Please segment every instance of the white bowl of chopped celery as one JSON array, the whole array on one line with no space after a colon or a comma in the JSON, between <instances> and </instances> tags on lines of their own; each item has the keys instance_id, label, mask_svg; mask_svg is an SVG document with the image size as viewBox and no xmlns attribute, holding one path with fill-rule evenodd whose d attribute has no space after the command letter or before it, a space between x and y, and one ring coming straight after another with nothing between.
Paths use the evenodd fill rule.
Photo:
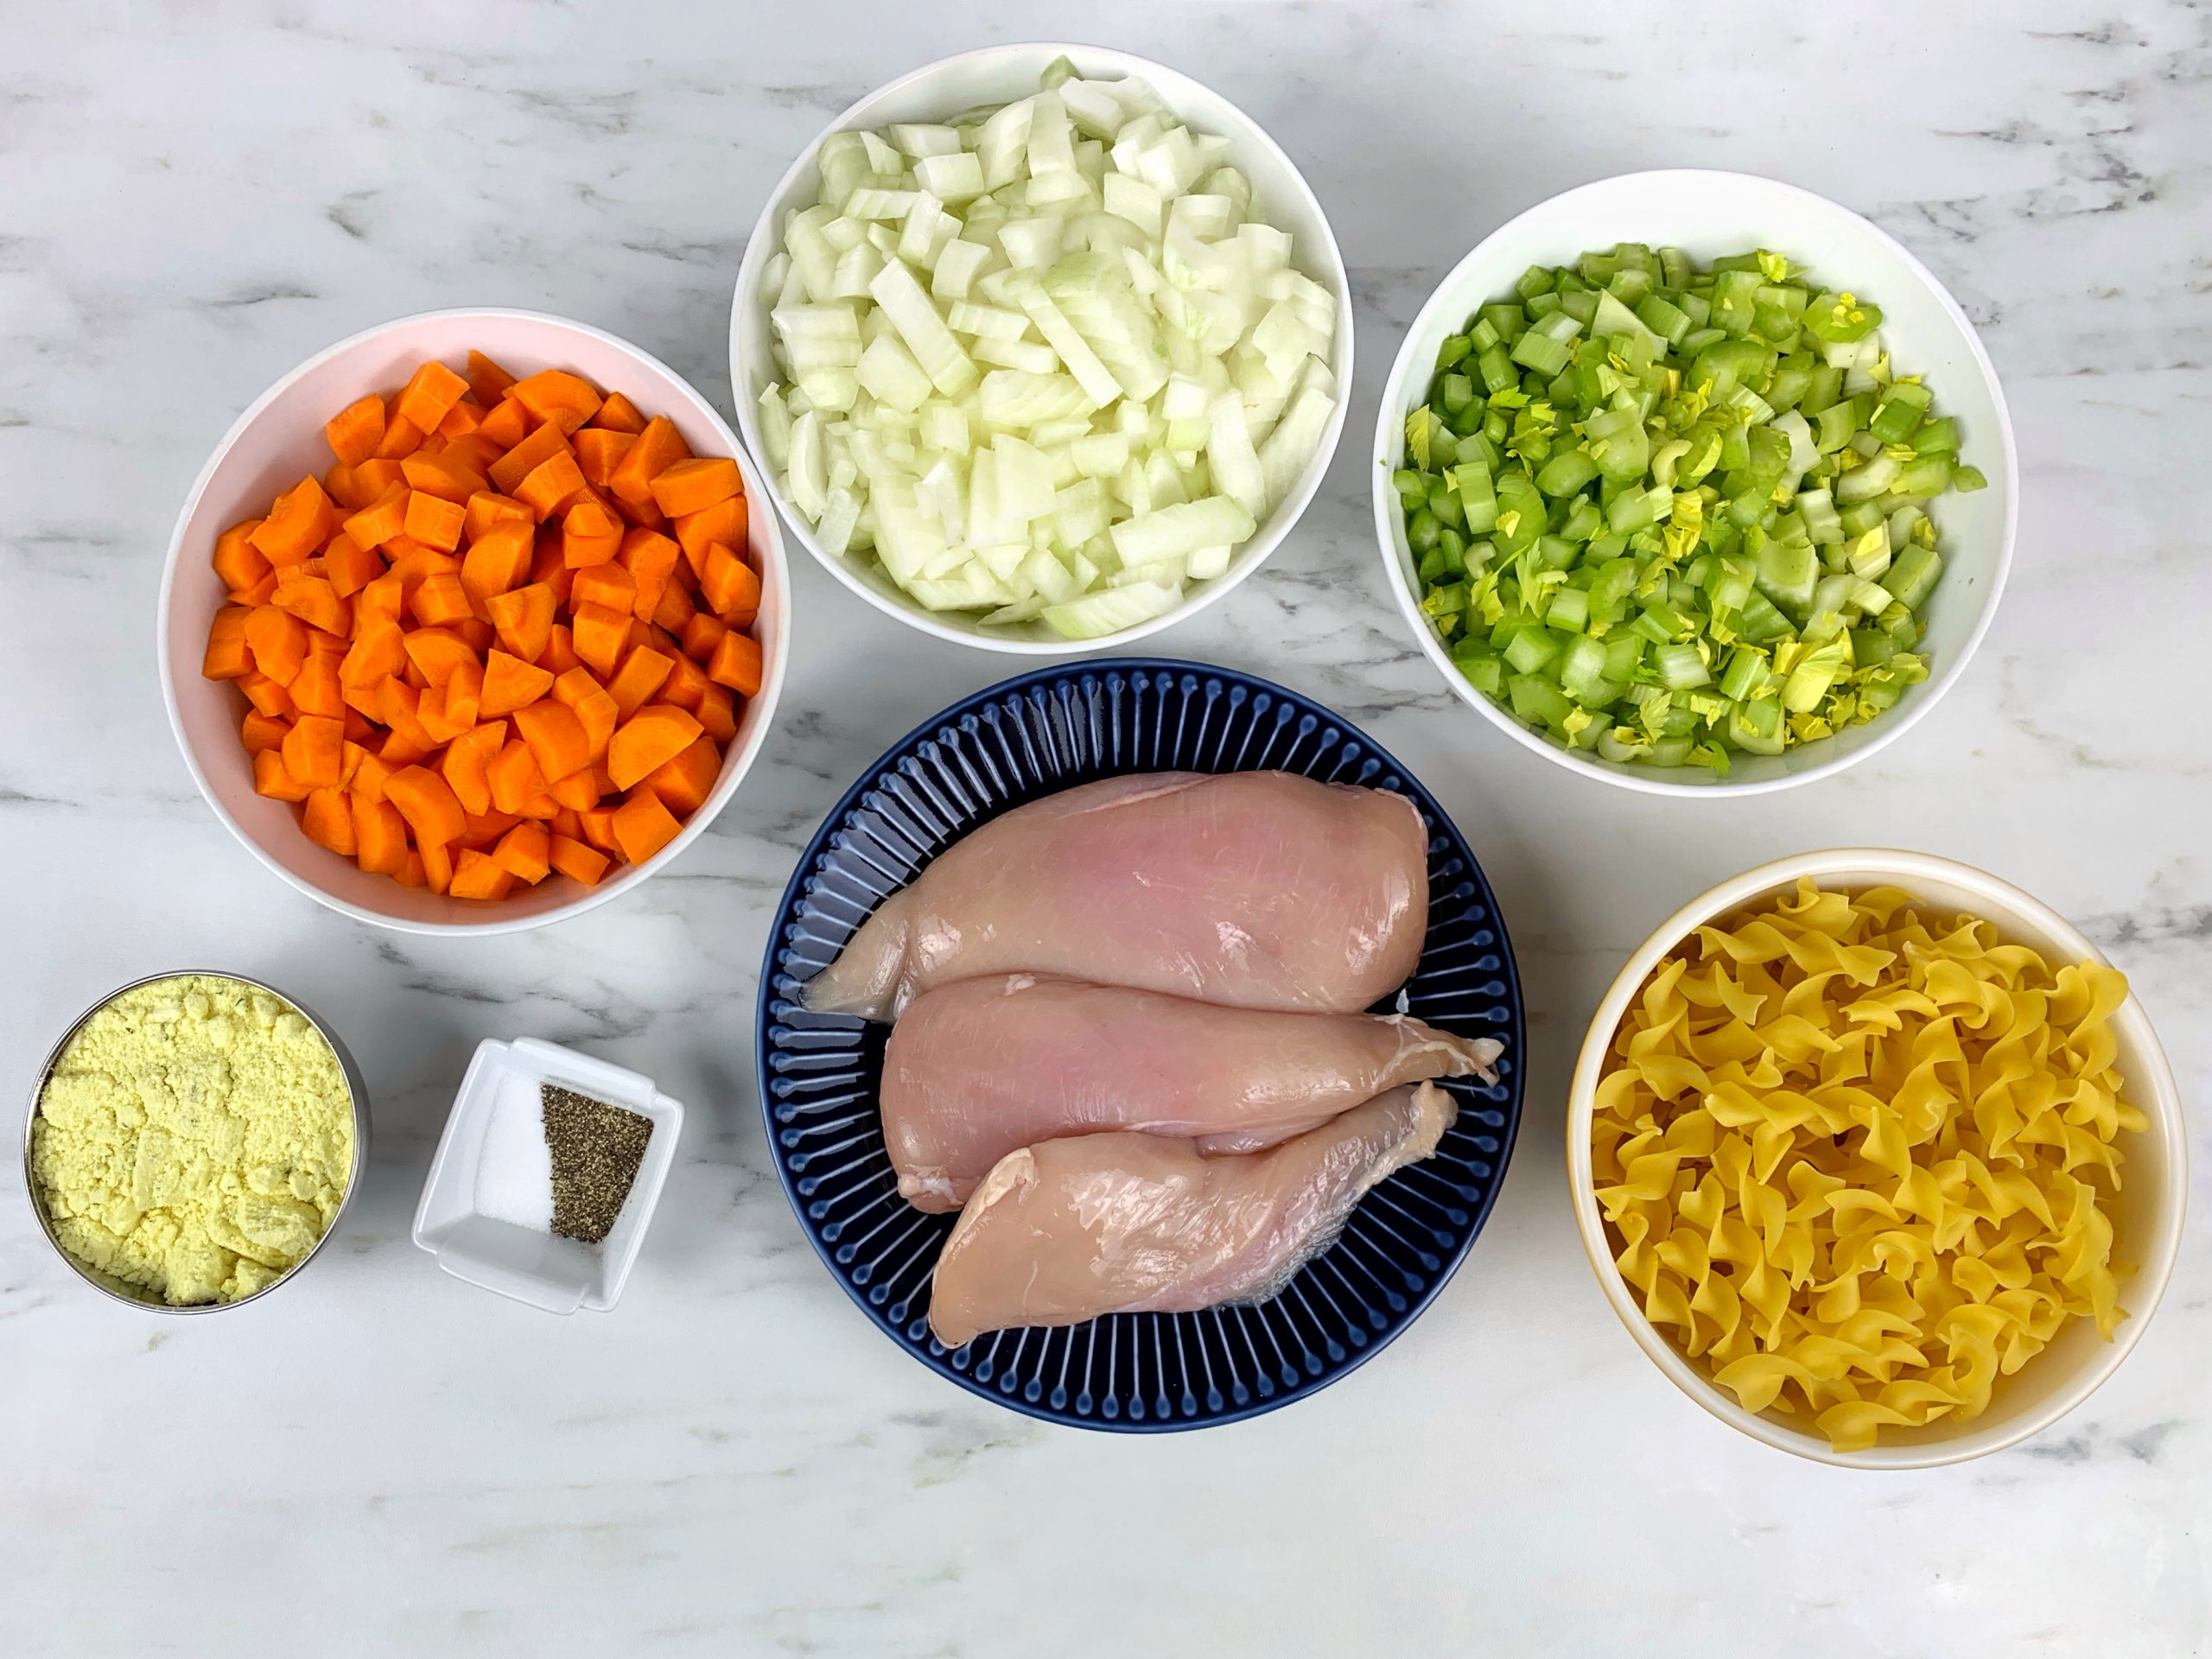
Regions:
<instances>
[{"instance_id":1,"label":"white bowl of chopped celery","mask_svg":"<svg viewBox=\"0 0 2212 1659\"><path fill-rule=\"evenodd\" d=\"M1445 279L1410 327L1382 395L1374 457L1376 524L1394 591L1422 647L1460 696L1523 746L1585 773L1653 793L1760 792L1825 777L1879 749L1926 713L1961 673L1988 627L2010 564L2018 510L2014 436L1996 374L1971 324L1935 276L1866 219L1806 190L1748 175L1678 169L1622 175L1564 192L1495 230Z\"/></svg>"},{"instance_id":2,"label":"white bowl of chopped celery","mask_svg":"<svg viewBox=\"0 0 2212 1659\"><path fill-rule=\"evenodd\" d=\"M796 161L762 211L739 270L729 336L733 393L746 446L762 461L775 504L799 543L848 589L925 633L988 650L1047 657L1128 644L1218 600L1265 560L1307 506L1336 448L1352 372L1352 321L1342 256L1319 205L1297 168L1261 128L1220 95L1161 64L1097 48L1041 42L978 50L919 68L853 105Z\"/></svg>"}]
</instances>

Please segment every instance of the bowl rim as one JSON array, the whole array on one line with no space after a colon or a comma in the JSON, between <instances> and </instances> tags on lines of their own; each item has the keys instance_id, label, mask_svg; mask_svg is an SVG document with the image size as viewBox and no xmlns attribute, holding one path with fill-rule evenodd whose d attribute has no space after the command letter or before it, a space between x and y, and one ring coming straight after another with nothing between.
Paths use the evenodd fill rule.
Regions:
<instances>
[{"instance_id":1,"label":"bowl rim","mask_svg":"<svg viewBox=\"0 0 2212 1659\"><path fill-rule=\"evenodd\" d=\"M490 936L520 932L570 919L634 890L691 845L720 812L758 760L772 728L791 655L791 588L781 531L773 513L765 515L768 561L782 601L779 635L772 644L762 691L750 702L760 710L756 737L733 768L728 764L707 803L682 826L677 836L644 863L582 892L561 905L526 916L486 915L482 920L423 920L389 915L341 898L289 868L271 856L220 802L187 734L174 671L168 621L187 537L217 472L235 445L284 391L325 363L371 340L434 321L492 318L539 325L589 338L631 357L687 391L737 463L749 495L764 489L762 474L715 404L669 365L623 337L575 319L526 308L445 307L407 315L356 331L312 354L279 377L238 416L209 454L179 509L164 559L156 611L157 675L171 732L197 789L217 818L260 864L299 892L340 914L396 931L432 937Z\"/></svg>"},{"instance_id":2,"label":"bowl rim","mask_svg":"<svg viewBox=\"0 0 2212 1659\"><path fill-rule=\"evenodd\" d=\"M1649 794L1692 798L1753 795L1796 787L1840 772L1885 747L1923 717L1961 677L1993 625L2014 559L2019 506L2017 444L2012 416L1995 366L1973 324L1944 284L1909 249L1870 219L1827 197L1786 181L1738 170L1685 168L1642 170L1591 180L1536 202L1495 227L1444 276L1404 332L1380 400L1373 455L1373 504L1379 548L1393 595L1418 645L1461 701L1470 703L1516 742L1580 776ZM1444 308L1444 296L1527 220L1580 194L1634 182L1658 191L1692 180L1731 191L1750 187L1796 197L1815 211L1836 215L1891 254L1923 285L1964 341L1994 408L2005 491L1996 559L1973 627L1952 659L1902 703L1871 722L1866 738L1857 746L1797 771L1754 781L1720 779L1683 783L1560 750L1535 734L1480 692L1458 671L1427 624L1392 542L1396 499L1387 468L1391 438L1403 420L1414 341Z\"/></svg>"},{"instance_id":3,"label":"bowl rim","mask_svg":"<svg viewBox=\"0 0 2212 1659\"><path fill-rule=\"evenodd\" d=\"M33 1076L22 1134L22 1159L26 1198L45 1241L80 1280L113 1300L139 1311L167 1315L203 1315L230 1311L267 1297L299 1277L337 1232L361 1186L369 1156L371 1126L368 1090L356 1060L327 1020L288 993L252 976L215 968L183 968L145 975L106 992L68 1023ZM347 1084L354 1127L354 1154L345 1191L321 1237L296 1263L261 1288L234 1301L179 1305L149 1300L120 1291L72 1254L56 1236L32 1160L33 1133L53 1070L85 1024L118 999L134 990L168 979L217 977L264 990L306 1019L328 1045Z\"/></svg>"},{"instance_id":4,"label":"bowl rim","mask_svg":"<svg viewBox=\"0 0 2212 1659\"><path fill-rule=\"evenodd\" d=\"M1052 57L1078 54L1139 79L1165 75L1200 86L1238 118L1257 144L1281 163L1323 227L1324 262L1335 283L1338 396L1321 439L1290 493L1273 514L1281 525L1243 543L1228 570L1161 615L1093 639L1062 640L1006 637L954 627L911 601L897 601L877 591L842 558L826 550L788 499L772 466L761 466L769 497L795 540L841 584L878 611L931 636L975 649L1043 660L1065 660L1098 651L1119 651L1191 617L1224 597L1269 559L1304 518L1335 459L1352 399L1357 367L1349 276L1334 226L1305 174L1263 126L1212 86L1173 66L1116 48L1074 41L1025 40L950 54L917 67L871 91L842 111L804 146L767 194L746 245L732 297L728 337L731 394L739 429L749 448L766 457L742 332L747 295L756 290L761 269L778 246L773 217L804 169L814 164L827 137L855 128L864 109L957 66L1042 53Z\"/></svg>"},{"instance_id":5,"label":"bowl rim","mask_svg":"<svg viewBox=\"0 0 2212 1659\"><path fill-rule=\"evenodd\" d=\"M1590 1136L1595 1095L1614 1033L1633 997L1658 963L1696 927L1762 896L1789 888L1801 877L1854 880L1872 876L1911 889L1916 882L1941 882L1974 893L1974 912L1998 926L2027 923L2057 940L2070 957L2111 965L2103 951L2050 907L1999 876L1941 855L1893 849L1839 847L1771 860L1711 887L1669 917L1629 958L1597 1007L1578 1052L1566 1113L1566 1179L1586 1257L1610 1306L1637 1344L1675 1386L1714 1417L1768 1446L1818 1462L1851 1469L1914 1470L1957 1464L2005 1449L2042 1432L2080 1405L2118 1369L2150 1325L2177 1261L2186 1223L2188 1147L2178 1085L2151 1020L2133 988L2113 1018L2133 1049L2136 1103L2146 1113L2166 1159L2164 1188L2172 1200L2168 1224L2156 1237L2145 1238L2137 1270L2128 1281L2130 1315L2090 1363L2034 1410L1993 1428L1971 1426L1955 1439L1911 1445L1880 1445L1861 1452L1836 1452L1824 1438L1747 1411L1699 1371L1647 1319L1633 1300L1614 1262L1592 1180Z\"/></svg>"}]
</instances>

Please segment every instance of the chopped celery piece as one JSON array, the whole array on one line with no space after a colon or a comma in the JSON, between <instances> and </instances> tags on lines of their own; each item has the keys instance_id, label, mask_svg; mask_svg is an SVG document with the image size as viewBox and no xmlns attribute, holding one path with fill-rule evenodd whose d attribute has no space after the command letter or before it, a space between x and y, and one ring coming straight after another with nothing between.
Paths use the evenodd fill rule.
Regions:
<instances>
[{"instance_id":1,"label":"chopped celery piece","mask_svg":"<svg viewBox=\"0 0 2212 1659\"><path fill-rule=\"evenodd\" d=\"M1553 742L1626 764L1727 769L1731 753L1773 754L1872 717L1926 675L1922 613L1942 573L1940 540L1927 501L1986 481L1960 459L1961 429L1922 380L1893 370L1878 335L1880 308L1853 289L1827 288L1782 254L1760 249L1695 266L1681 251L1624 244L1554 268L1534 267L1444 342L1425 401L1408 420L1405 462L1389 478L1414 556L1425 611L1469 681Z\"/></svg>"}]
</instances>

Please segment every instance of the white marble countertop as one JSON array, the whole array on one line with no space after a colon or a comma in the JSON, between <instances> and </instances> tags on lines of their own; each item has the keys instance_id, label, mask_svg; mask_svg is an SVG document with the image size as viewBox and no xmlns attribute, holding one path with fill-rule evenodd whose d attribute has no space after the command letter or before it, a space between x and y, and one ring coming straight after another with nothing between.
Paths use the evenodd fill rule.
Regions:
<instances>
[{"instance_id":1,"label":"white marble countertop","mask_svg":"<svg viewBox=\"0 0 2212 1659\"><path fill-rule=\"evenodd\" d=\"M2212 581L2202 525L2212 422L2212 13L2186 1L1896 9L1588 4L1119 4L1094 28L1010 0L808 8L503 1L7 8L0 76L0 848L5 848L0 1051L19 1090L62 1023L113 983L171 965L226 965L275 981L333 1016L366 1067L378 1133L364 1202L302 1286L232 1319L165 1321L87 1292L38 1238L11 1164L0 1179L0 1649L16 1656L223 1652L226 1637L315 1653L1527 1653L2175 1656L2212 1644L2212 1141L2200 1116L2188 1252L2153 1329L2095 1400L2035 1443L1932 1474L1853 1475L1795 1461L1737 1436L1681 1399L1623 1335L1590 1281L1564 1197L1559 1131L1570 1052L1621 958L1682 899L1754 861L1821 843L1907 844L1993 868L2079 920L2133 976L2196 1109L2212 1081L2212 772L2200 711ZM1143 1440L1046 1428L940 1382L868 1328L804 1244L768 1165L751 1078L750 1001L770 909L806 836L855 772L918 717L1017 665L932 643L863 609L794 550L798 636L778 734L735 804L670 874L581 920L513 938L438 944L350 924L288 890L236 845L196 796L162 719L150 648L158 567L181 493L234 413L297 359L367 323L436 305L505 302L577 315L639 340L727 404L726 308L743 235L788 158L849 99L936 55L1072 29L1179 65L1251 111L1307 170L1353 267L1362 369L1338 463L1307 518L1259 577L1158 647L1279 677L1368 725L1455 811L1503 898L1533 1009L1527 1120L1500 1206L1461 1273L1414 1330L1344 1385L1242 1427ZM1401 628L1374 552L1362 454L1397 334L1440 273L1502 217L1583 179L1661 163L1740 167L1796 181L1869 213L1936 270L1983 328L2018 419L2025 496L2013 583L1972 671L1906 739L1837 780L1724 806L1611 791L1521 753L1454 702ZM535 1033L651 1072L694 1113L652 1236L617 1312L557 1320L442 1276L406 1236L433 1138L474 1043Z\"/></svg>"}]
</instances>

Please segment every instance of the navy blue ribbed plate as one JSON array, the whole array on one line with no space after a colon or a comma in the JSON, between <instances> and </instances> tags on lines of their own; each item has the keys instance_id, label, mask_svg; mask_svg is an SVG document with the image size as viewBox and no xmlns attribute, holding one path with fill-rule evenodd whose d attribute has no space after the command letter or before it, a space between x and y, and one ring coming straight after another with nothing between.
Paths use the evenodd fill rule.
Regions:
<instances>
[{"instance_id":1,"label":"navy blue ribbed plate","mask_svg":"<svg viewBox=\"0 0 2212 1659\"><path fill-rule=\"evenodd\" d=\"M1455 1270L1486 1219L1502 1181L1521 1113L1524 1010L1514 960L1491 893L1467 844L1429 793L1376 744L1325 708L1269 682L1198 664L1153 659L1116 659L1023 674L977 694L918 727L866 772L831 812L806 849L784 896L761 974L758 1076L769 1140L794 1211L830 1270L869 1319L917 1360L964 1388L1031 1415L1080 1427L1139 1432L1179 1431L1252 1416L1315 1392L1363 1362L1410 1323ZM868 914L951 842L1009 808L1099 777L1165 770L1219 772L1266 769L1393 790L1414 801L1429 830L1430 912L1422 958L1396 1006L1446 1031L1503 1042L1497 1084L1452 1081L1460 1115L1434 1157L1395 1173L1362 1199L1338 1241L1268 1302L1180 1314L1117 1314L1071 1328L1000 1331L949 1351L929 1333L926 1318L933 1266L957 1217L919 1213L900 1198L881 1133L877 1097L887 1027L804 1010L797 990L835 957Z\"/></svg>"}]
</instances>

